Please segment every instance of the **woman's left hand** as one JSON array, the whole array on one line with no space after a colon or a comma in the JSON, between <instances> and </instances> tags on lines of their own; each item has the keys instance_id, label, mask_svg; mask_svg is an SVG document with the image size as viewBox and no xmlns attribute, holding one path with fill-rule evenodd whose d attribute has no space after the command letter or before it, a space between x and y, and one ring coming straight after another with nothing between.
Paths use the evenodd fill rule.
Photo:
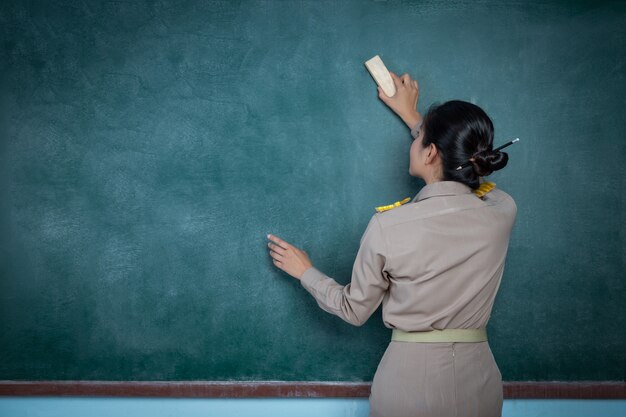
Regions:
<instances>
[{"instance_id":1,"label":"woman's left hand","mask_svg":"<svg viewBox=\"0 0 626 417\"><path fill-rule=\"evenodd\" d=\"M394 96L390 97L386 95L380 86L377 87L380 99L399 116L406 123L409 128L413 128L417 121L423 119L417 110L417 104L419 97L419 86L417 81L412 79L407 72L400 77L391 71L389 72L396 88L396 92Z\"/></svg>"},{"instance_id":2,"label":"woman's left hand","mask_svg":"<svg viewBox=\"0 0 626 417\"><path fill-rule=\"evenodd\" d=\"M275 266L297 279L300 279L304 272L312 266L312 264L306 252L271 234L267 236L270 241L272 241L267 244L270 249L269 255L273 258L273 262Z\"/></svg>"}]
</instances>

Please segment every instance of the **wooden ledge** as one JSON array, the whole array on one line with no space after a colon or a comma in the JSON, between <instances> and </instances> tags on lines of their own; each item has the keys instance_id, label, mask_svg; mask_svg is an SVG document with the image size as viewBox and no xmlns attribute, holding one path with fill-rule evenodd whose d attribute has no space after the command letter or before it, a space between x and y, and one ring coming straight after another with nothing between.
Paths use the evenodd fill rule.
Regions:
<instances>
[{"instance_id":1,"label":"wooden ledge","mask_svg":"<svg viewBox=\"0 0 626 417\"><path fill-rule=\"evenodd\" d=\"M0 396L75 396L120 397L205 398L335 398L339 397L352 398L369 397L371 383L329 382L285 382L281 381L251 382L174 381L157 382L153 381L0 381ZM586 381L568 382L564 381L536 382L504 382L504 399L626 399L626 382L600 381Z\"/></svg>"}]
</instances>

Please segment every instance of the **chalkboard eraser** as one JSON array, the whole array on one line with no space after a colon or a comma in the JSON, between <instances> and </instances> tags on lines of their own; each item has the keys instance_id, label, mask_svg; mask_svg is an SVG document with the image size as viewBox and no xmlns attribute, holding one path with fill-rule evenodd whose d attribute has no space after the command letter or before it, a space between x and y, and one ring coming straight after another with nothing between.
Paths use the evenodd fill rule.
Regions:
<instances>
[{"instance_id":1,"label":"chalkboard eraser","mask_svg":"<svg viewBox=\"0 0 626 417\"><path fill-rule=\"evenodd\" d=\"M393 80L389 72L380 57L377 55L365 62L365 65L367 69L376 82L382 89L385 94L390 97L395 95L396 91L395 85Z\"/></svg>"}]
</instances>

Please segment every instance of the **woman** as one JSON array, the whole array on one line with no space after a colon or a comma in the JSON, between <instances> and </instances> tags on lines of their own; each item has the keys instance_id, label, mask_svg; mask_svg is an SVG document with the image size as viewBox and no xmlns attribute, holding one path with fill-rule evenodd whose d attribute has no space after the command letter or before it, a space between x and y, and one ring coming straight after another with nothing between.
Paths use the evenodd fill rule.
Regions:
<instances>
[{"instance_id":1,"label":"woman","mask_svg":"<svg viewBox=\"0 0 626 417\"><path fill-rule=\"evenodd\" d=\"M379 98L398 114L411 129L414 140L410 149L410 174L424 179L426 184L410 203L374 214L365 230L353 268L351 282L344 287L314 267L305 252L275 236L268 234L270 254L276 267L297 278L323 309L356 326L363 324L382 302L384 324L393 330L392 338L375 373L370 396L370 416L465 416L502 416L502 386L501 375L488 344L485 330L502 276L510 237L517 210L514 200L502 190L493 188L483 195L475 192L485 176L507 164L508 156L503 152L493 152L493 123L481 108L470 103L455 100L430 108L423 120L416 109L419 92L418 84L407 73L400 77L391 73L398 92L390 98L379 88Z\"/></svg>"}]
</instances>

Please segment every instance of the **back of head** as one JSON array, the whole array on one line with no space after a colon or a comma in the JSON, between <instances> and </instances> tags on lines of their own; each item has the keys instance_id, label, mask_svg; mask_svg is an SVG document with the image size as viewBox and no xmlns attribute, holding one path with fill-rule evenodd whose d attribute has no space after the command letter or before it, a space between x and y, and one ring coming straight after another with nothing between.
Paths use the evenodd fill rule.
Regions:
<instances>
[{"instance_id":1,"label":"back of head","mask_svg":"<svg viewBox=\"0 0 626 417\"><path fill-rule=\"evenodd\" d=\"M465 184L475 189L479 187L479 177L490 175L494 171L504 168L508 161L508 154L500 151L493 152L494 127L491 120L481 108L471 103L458 100L452 100L439 105L434 105L430 107L423 121L424 134L422 143L424 148L433 142L438 149L442 162L443 180L457 181ZM468 161L472 162L460 170L456 168Z\"/></svg>"}]
</instances>

